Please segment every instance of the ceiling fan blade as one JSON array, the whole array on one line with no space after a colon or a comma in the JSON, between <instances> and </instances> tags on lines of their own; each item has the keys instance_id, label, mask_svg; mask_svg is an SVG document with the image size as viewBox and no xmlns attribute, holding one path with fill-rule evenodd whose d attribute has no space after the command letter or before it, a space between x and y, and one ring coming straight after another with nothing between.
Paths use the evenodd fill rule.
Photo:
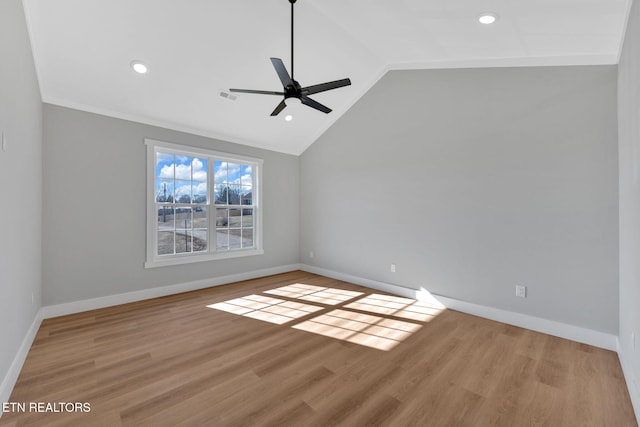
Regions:
<instances>
[{"instance_id":1,"label":"ceiling fan blade","mask_svg":"<svg viewBox=\"0 0 640 427\"><path fill-rule=\"evenodd\" d=\"M286 106L285 100L283 99L274 110L271 114L271 116L277 116Z\"/></svg>"},{"instance_id":2,"label":"ceiling fan blade","mask_svg":"<svg viewBox=\"0 0 640 427\"><path fill-rule=\"evenodd\" d=\"M283 92L267 91L258 90L238 89L229 89L231 93L232 92L246 93L255 94L277 95L283 96L284 94Z\"/></svg>"},{"instance_id":3,"label":"ceiling fan blade","mask_svg":"<svg viewBox=\"0 0 640 427\"><path fill-rule=\"evenodd\" d=\"M328 114L332 111L331 109L308 97L303 95L300 99L302 103L312 108L316 109L320 111Z\"/></svg>"},{"instance_id":4,"label":"ceiling fan blade","mask_svg":"<svg viewBox=\"0 0 640 427\"><path fill-rule=\"evenodd\" d=\"M280 58L270 58L273 65L282 83L283 87L294 86L293 81L289 75L283 62Z\"/></svg>"},{"instance_id":5,"label":"ceiling fan blade","mask_svg":"<svg viewBox=\"0 0 640 427\"><path fill-rule=\"evenodd\" d=\"M345 78L347 79L343 79L325 83L315 85L302 88L303 95L309 95L326 91L346 86L351 85L351 82L349 78Z\"/></svg>"}]
</instances>

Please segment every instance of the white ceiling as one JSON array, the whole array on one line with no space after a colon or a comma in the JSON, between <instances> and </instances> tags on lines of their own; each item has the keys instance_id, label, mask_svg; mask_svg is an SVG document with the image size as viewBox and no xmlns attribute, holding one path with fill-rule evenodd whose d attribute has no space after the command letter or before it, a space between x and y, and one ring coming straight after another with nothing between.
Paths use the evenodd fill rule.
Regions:
<instances>
[{"instance_id":1,"label":"white ceiling","mask_svg":"<svg viewBox=\"0 0 640 427\"><path fill-rule=\"evenodd\" d=\"M278 91L283 89L268 58L281 57L290 68L289 37L290 3L285 0L24 0L43 101L287 153L300 154L325 131L389 69L554 65L617 64L631 0L298 0L296 7L295 78L304 86L350 77L353 85L312 96L335 111L328 115L300 106L293 121L286 122L283 115L269 117L281 98L275 96L240 94L235 102L218 97L219 91L234 87ZM482 25L476 20L481 12L496 12L500 17L494 25ZM143 60L150 68L148 75L136 75L129 66L131 60Z\"/></svg>"}]
</instances>

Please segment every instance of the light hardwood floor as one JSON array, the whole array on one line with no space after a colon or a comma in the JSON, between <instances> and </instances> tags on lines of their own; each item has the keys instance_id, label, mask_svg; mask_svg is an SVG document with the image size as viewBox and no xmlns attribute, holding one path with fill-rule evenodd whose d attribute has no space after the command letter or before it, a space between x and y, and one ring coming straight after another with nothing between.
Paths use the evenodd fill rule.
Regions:
<instances>
[{"instance_id":1,"label":"light hardwood floor","mask_svg":"<svg viewBox=\"0 0 640 427\"><path fill-rule=\"evenodd\" d=\"M438 311L428 304L417 304L362 287L303 272L294 272L43 321L11 397L11 402L89 402L90 413L5 413L0 420L0 426L248 426L252 425L293 426L444 426L637 426L616 353L449 310Z\"/></svg>"}]
</instances>

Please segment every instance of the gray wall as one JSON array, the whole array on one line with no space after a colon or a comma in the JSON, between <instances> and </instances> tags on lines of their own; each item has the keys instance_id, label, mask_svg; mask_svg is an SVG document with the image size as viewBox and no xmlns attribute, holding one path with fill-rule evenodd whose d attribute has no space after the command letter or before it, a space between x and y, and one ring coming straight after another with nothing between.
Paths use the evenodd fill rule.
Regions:
<instances>
[{"instance_id":1,"label":"gray wall","mask_svg":"<svg viewBox=\"0 0 640 427\"><path fill-rule=\"evenodd\" d=\"M297 157L210 139L122 120L45 104L44 109L44 147L43 248L44 254L43 271L44 305L51 305L181 283L290 264L298 262L299 178ZM144 138L149 138L201 147L264 159L263 177L264 255L149 269L144 269L146 237L145 231L146 153Z\"/></svg>"},{"instance_id":2,"label":"gray wall","mask_svg":"<svg viewBox=\"0 0 640 427\"><path fill-rule=\"evenodd\" d=\"M619 88L618 92L619 124L620 212L620 328L619 332L620 354L630 372L626 372L628 385L634 391L636 415L640 416L640 5L636 0L632 6L622 53L619 65ZM635 333L635 353L633 349L632 333Z\"/></svg>"},{"instance_id":3,"label":"gray wall","mask_svg":"<svg viewBox=\"0 0 640 427\"><path fill-rule=\"evenodd\" d=\"M618 203L616 66L564 67L397 71L389 73L301 156L301 261L315 266L412 288L424 287L434 293L487 306L514 311L614 334L618 332ZM520 299L513 296L516 283L528 286L528 298ZM397 263L397 273L390 273L390 263Z\"/></svg>"},{"instance_id":4,"label":"gray wall","mask_svg":"<svg viewBox=\"0 0 640 427\"><path fill-rule=\"evenodd\" d=\"M3 380L40 306L41 278L42 122L42 106L21 0L1 0L0 5L0 51L2 55L0 62L0 131L4 132L8 145L7 151L0 151L0 324L2 328L0 346L0 382Z\"/></svg>"}]
</instances>

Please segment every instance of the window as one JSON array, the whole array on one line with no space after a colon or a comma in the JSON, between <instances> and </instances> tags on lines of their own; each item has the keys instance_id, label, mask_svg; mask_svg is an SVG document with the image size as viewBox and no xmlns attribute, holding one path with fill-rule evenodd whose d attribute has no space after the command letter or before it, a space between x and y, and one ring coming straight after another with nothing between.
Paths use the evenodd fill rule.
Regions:
<instances>
[{"instance_id":1,"label":"window","mask_svg":"<svg viewBox=\"0 0 640 427\"><path fill-rule=\"evenodd\" d=\"M147 139L147 236L147 256L145 267L153 267L227 258L262 254L260 191L262 160Z\"/></svg>"}]
</instances>

